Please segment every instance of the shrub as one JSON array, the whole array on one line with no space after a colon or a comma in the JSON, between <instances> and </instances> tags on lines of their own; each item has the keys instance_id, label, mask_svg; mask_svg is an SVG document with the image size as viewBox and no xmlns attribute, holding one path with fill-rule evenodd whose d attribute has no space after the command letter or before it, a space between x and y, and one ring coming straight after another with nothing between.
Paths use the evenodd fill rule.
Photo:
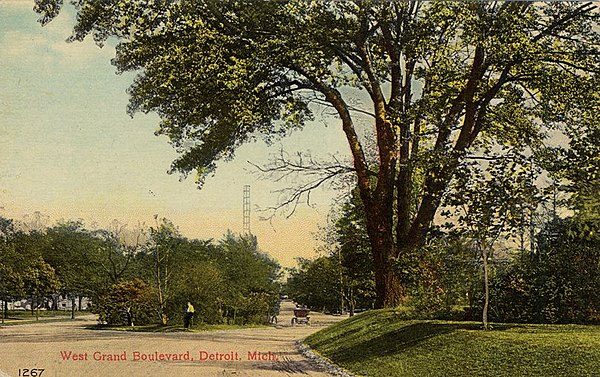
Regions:
<instances>
[{"instance_id":1,"label":"shrub","mask_svg":"<svg viewBox=\"0 0 600 377\"><path fill-rule=\"evenodd\" d=\"M597 322L600 318L600 297L596 294L600 288L600 242L599 238L582 237L581 233L574 231L575 224L568 220L557 220L550 222L538 237L538 248L535 253L518 258L509 266L498 273L492 284L492 314L497 321L550 323L582 323Z\"/></svg>"},{"instance_id":2,"label":"shrub","mask_svg":"<svg viewBox=\"0 0 600 377\"><path fill-rule=\"evenodd\" d=\"M143 325L157 322L156 309L153 305L153 290L149 285L140 279L137 278L129 281L123 281L112 285L110 289L97 297L92 308L92 312L99 315L99 322L112 325L127 324L126 313L128 310L135 325Z\"/></svg>"}]
</instances>

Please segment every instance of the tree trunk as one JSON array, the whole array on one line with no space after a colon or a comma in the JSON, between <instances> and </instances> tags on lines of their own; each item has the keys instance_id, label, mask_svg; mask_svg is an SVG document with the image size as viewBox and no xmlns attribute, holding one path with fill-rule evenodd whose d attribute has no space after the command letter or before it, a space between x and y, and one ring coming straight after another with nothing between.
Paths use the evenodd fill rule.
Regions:
<instances>
[{"instance_id":1,"label":"tree trunk","mask_svg":"<svg viewBox=\"0 0 600 377\"><path fill-rule=\"evenodd\" d=\"M484 330L488 330L488 320L489 298L489 277L488 256L488 252L487 247L484 246L482 249L483 268L484 280L484 304L483 308L482 319Z\"/></svg>"},{"instance_id":2,"label":"tree trunk","mask_svg":"<svg viewBox=\"0 0 600 377\"><path fill-rule=\"evenodd\" d=\"M156 268L155 275L157 287L156 292L157 298L157 302L158 306L157 309L159 320L162 325L167 325L167 320L166 315L164 311L165 307L165 296L163 290L164 286L161 277L161 272L160 266L158 260L156 263Z\"/></svg>"},{"instance_id":3,"label":"tree trunk","mask_svg":"<svg viewBox=\"0 0 600 377\"><path fill-rule=\"evenodd\" d=\"M374 257L375 288L377 296L375 304L375 308L383 308L396 307L402 303L405 295L405 288L394 270L395 258L395 245L390 241L379 239L372 243L372 249Z\"/></svg>"},{"instance_id":4,"label":"tree trunk","mask_svg":"<svg viewBox=\"0 0 600 377\"><path fill-rule=\"evenodd\" d=\"M4 324L5 322L7 307L7 301L5 300L3 300L3 312L1 318L2 316L1 323Z\"/></svg>"},{"instance_id":5,"label":"tree trunk","mask_svg":"<svg viewBox=\"0 0 600 377\"><path fill-rule=\"evenodd\" d=\"M338 251L338 262L339 274L340 304L340 314L344 313L345 306L344 297L344 284L343 273L341 255L341 251Z\"/></svg>"},{"instance_id":6,"label":"tree trunk","mask_svg":"<svg viewBox=\"0 0 600 377\"><path fill-rule=\"evenodd\" d=\"M356 301L354 296L354 292L353 288L350 288L350 292L349 309L349 317L353 317L355 313L355 311Z\"/></svg>"},{"instance_id":7,"label":"tree trunk","mask_svg":"<svg viewBox=\"0 0 600 377\"><path fill-rule=\"evenodd\" d=\"M35 299L35 311L36 321L39 320L39 305L38 303L39 299L37 296Z\"/></svg>"},{"instance_id":8,"label":"tree trunk","mask_svg":"<svg viewBox=\"0 0 600 377\"><path fill-rule=\"evenodd\" d=\"M71 319L75 319L75 298L73 295L71 298Z\"/></svg>"},{"instance_id":9,"label":"tree trunk","mask_svg":"<svg viewBox=\"0 0 600 377\"><path fill-rule=\"evenodd\" d=\"M375 274L377 298L375 304L376 308L389 308L398 306L402 303L405 295L405 288L396 273L392 270L391 266L385 266L381 269L376 269Z\"/></svg>"},{"instance_id":10,"label":"tree trunk","mask_svg":"<svg viewBox=\"0 0 600 377\"><path fill-rule=\"evenodd\" d=\"M396 258L398 254L398 250L393 237L393 225L391 208L381 203L387 203L383 200L371 202L371 210L367 211L367 230L371 244L373 259L373 265L375 277L375 288L377 296L375 304L375 308L383 308L396 307L402 303L405 295L405 289L398 276L395 271Z\"/></svg>"}]
</instances>

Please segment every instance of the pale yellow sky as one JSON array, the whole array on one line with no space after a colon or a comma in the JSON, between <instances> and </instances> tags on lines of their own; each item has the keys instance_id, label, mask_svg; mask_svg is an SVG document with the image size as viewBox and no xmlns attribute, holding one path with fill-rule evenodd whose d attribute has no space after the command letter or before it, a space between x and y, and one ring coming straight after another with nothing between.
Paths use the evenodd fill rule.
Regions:
<instances>
[{"instance_id":1,"label":"pale yellow sky","mask_svg":"<svg viewBox=\"0 0 600 377\"><path fill-rule=\"evenodd\" d=\"M244 185L251 185L252 216L251 227L262 249L287 266L293 265L295 256L310 257L314 255L314 232L325 223L332 199L338 193L319 189L311 196L315 208L303 207L289 219L279 215L271 223L258 220L257 207L265 208L276 204L279 198L275 190L282 187L268 181L259 181L247 161L264 165L270 153L277 153L281 146L290 151L310 150L325 157L329 154L343 157L349 155L336 119L322 119L269 148L261 142L243 146L234 161L219 164L216 175L208 179L203 190L197 190L192 178L180 182L178 176L165 173L176 155L165 139L154 136L158 121L156 116L139 114L132 119L125 113L128 97L125 91L133 79L133 74L117 75L109 62L115 51L109 47L99 49L90 41L69 44L63 41L70 35L73 20L65 13L43 29L36 21L37 15L32 12L33 0L0 0L0 215L18 220L38 210L54 221L61 219L83 219L89 224L96 221L101 227L115 219L133 226L139 223L153 224L155 214L172 220L186 236L194 238L219 238L229 229L237 233L242 230L242 194Z\"/></svg>"}]
</instances>

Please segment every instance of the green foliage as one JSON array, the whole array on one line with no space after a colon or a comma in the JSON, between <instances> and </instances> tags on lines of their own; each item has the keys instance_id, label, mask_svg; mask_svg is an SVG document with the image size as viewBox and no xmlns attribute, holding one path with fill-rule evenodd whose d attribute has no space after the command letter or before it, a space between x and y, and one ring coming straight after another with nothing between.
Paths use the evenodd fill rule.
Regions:
<instances>
[{"instance_id":1,"label":"green foliage","mask_svg":"<svg viewBox=\"0 0 600 377\"><path fill-rule=\"evenodd\" d=\"M459 171L453 183L453 191L445 198L445 202L453 211L448 210L441 213L449 217L451 221L445 225L454 231L472 239L479 244L487 243L490 247L502 236L508 238L523 226L525 212L536 208L540 200L539 189L536 185L536 180L540 171L531 158L526 156L523 152L513 149L498 158L488 162L483 167L481 163L475 162L465 163Z\"/></svg>"},{"instance_id":2,"label":"green foliage","mask_svg":"<svg viewBox=\"0 0 600 377\"><path fill-rule=\"evenodd\" d=\"M455 221L457 225L453 231L469 239L474 248L480 255L482 261L484 297L482 316L483 328L488 331L488 318L490 298L489 280L493 272L490 267L490 258L493 253L494 244L502 236L508 239L524 226L525 219L524 212L528 208L532 211L537 205L536 198L537 188L534 181L536 172L533 168L533 160L529 159L521 152L517 150L513 150L501 157L489 162L484 171L479 163L465 164L455 178L455 191L446 197L446 202L455 209ZM448 223L449 227L453 227L455 223ZM474 169L474 173L467 172Z\"/></svg>"},{"instance_id":3,"label":"green foliage","mask_svg":"<svg viewBox=\"0 0 600 377\"><path fill-rule=\"evenodd\" d=\"M400 313L392 310L377 310L361 314L322 330L308 337L305 342L317 352L355 374L373 376L479 376L594 376L600 368L600 328L589 326L555 325L526 325L494 324L494 330L486 332L479 331L480 325L473 322L427 321L405 320Z\"/></svg>"},{"instance_id":4,"label":"green foliage","mask_svg":"<svg viewBox=\"0 0 600 377\"><path fill-rule=\"evenodd\" d=\"M224 273L212 260L191 257L181 266L174 275L173 297L169 302L168 311L172 313L171 318L173 322L183 323L183 316L188 301L194 303L196 322L215 324L223 321L221 310L221 298L225 289L225 280Z\"/></svg>"},{"instance_id":5,"label":"green foliage","mask_svg":"<svg viewBox=\"0 0 600 377\"><path fill-rule=\"evenodd\" d=\"M28 232L19 230L8 220L3 222L0 250L2 257L0 264L0 274L5 275L0 284L1 297L16 299L30 296L33 291L35 297L41 291L45 291L41 296L52 296L54 304L59 293L72 298L85 296L94 300L97 294L107 286L117 281L126 268L117 268L120 259L127 258L122 249L116 250L113 241L108 242L108 231L98 231L92 232L86 229L82 223L77 221L67 221L46 229L38 229Z\"/></svg>"},{"instance_id":6,"label":"green foliage","mask_svg":"<svg viewBox=\"0 0 600 377\"><path fill-rule=\"evenodd\" d=\"M538 251L532 255L523 255L505 269L499 271L493 285L493 313L496 320L505 321L549 323L581 323L592 322L597 323L600 319L600 300L596 293L600 288L600 241L598 237L590 238L575 230L583 225L572 219L562 220L556 219L546 225L538 237Z\"/></svg>"},{"instance_id":7,"label":"green foliage","mask_svg":"<svg viewBox=\"0 0 600 377\"><path fill-rule=\"evenodd\" d=\"M597 118L591 119L593 112L599 105L597 89L588 93L595 101L586 112L588 118L583 122L569 127L568 131L569 141L568 146L562 145L547 150L540 158L544 165L558 184L560 192L567 193L568 197L566 205L575 212L575 217L582 226L577 229L573 226L571 232L580 232L577 236L596 238L600 229L600 125Z\"/></svg>"},{"instance_id":8,"label":"green foliage","mask_svg":"<svg viewBox=\"0 0 600 377\"><path fill-rule=\"evenodd\" d=\"M122 281L111 286L107 291L102 294L97 296L92 307L92 312L98 315L99 323L111 325L122 324L127 325L127 315L130 315L134 325L144 325L156 322L156 310L154 300L154 293L150 285L138 278L128 281Z\"/></svg>"},{"instance_id":9,"label":"green foliage","mask_svg":"<svg viewBox=\"0 0 600 377\"><path fill-rule=\"evenodd\" d=\"M142 258L143 263L150 275L148 278L152 282L156 295L156 304L158 319L165 326L173 313L169 309L169 301L173 298L172 282L171 278L173 271L177 269L180 260L177 258L180 252L179 247L184 241L175 225L164 217L157 226L150 228L150 236L148 241L145 246Z\"/></svg>"},{"instance_id":10,"label":"green foliage","mask_svg":"<svg viewBox=\"0 0 600 377\"><path fill-rule=\"evenodd\" d=\"M97 277L101 277L103 280L107 280L112 284L124 279L131 278L131 268L130 264L134 256L139 250L139 240L135 240L135 244L122 238L119 234L120 230L116 229L107 230L101 229L89 233L94 237L94 241L90 244L87 253L92 259L96 272Z\"/></svg>"},{"instance_id":11,"label":"green foliage","mask_svg":"<svg viewBox=\"0 0 600 377\"><path fill-rule=\"evenodd\" d=\"M0 299L4 300L8 300L18 298L24 296L24 289L23 276L17 271L16 271L10 266L4 263L0 263Z\"/></svg>"},{"instance_id":12,"label":"green foliage","mask_svg":"<svg viewBox=\"0 0 600 377\"><path fill-rule=\"evenodd\" d=\"M32 301L37 301L41 298L47 297L56 292L57 292L60 286L60 282L57 278L53 267L44 261L44 260L41 256L36 259L32 260L22 273L23 288L26 295L32 299ZM32 302L32 311L36 303ZM36 302L39 307L39 302Z\"/></svg>"},{"instance_id":13,"label":"green foliage","mask_svg":"<svg viewBox=\"0 0 600 377\"><path fill-rule=\"evenodd\" d=\"M229 231L219 243L220 254L218 261L223 271L225 280L225 290L220 302L226 319L232 323L263 323L268 320L268 316L278 299L280 287L277 281L279 277L279 266L277 262L259 250L256 237L251 235L236 236Z\"/></svg>"},{"instance_id":14,"label":"green foliage","mask_svg":"<svg viewBox=\"0 0 600 377\"><path fill-rule=\"evenodd\" d=\"M216 324L226 322L233 324L256 324L265 323L278 298L280 288L277 282L279 275L279 265L273 260L259 250L256 237L250 235L240 236L228 232L217 245L195 241L182 240L178 248L176 262L171 275L172 293L166 304L172 321L181 321L188 300L195 306L196 323Z\"/></svg>"},{"instance_id":15,"label":"green foliage","mask_svg":"<svg viewBox=\"0 0 600 377\"><path fill-rule=\"evenodd\" d=\"M42 257L39 258L32 261L23 273L23 281L25 292L30 296L43 297L55 292L58 290L60 284L56 277L54 268L44 261Z\"/></svg>"},{"instance_id":16,"label":"green foliage","mask_svg":"<svg viewBox=\"0 0 600 377\"><path fill-rule=\"evenodd\" d=\"M334 311L338 311L341 307L340 266L335 257L321 257L314 260L298 259L299 267L291 270L287 282L286 287L289 297L298 303L306 306L315 310Z\"/></svg>"},{"instance_id":17,"label":"green foliage","mask_svg":"<svg viewBox=\"0 0 600 377\"><path fill-rule=\"evenodd\" d=\"M368 309L374 307L375 295L375 277L372 258L372 250L366 227L366 218L363 205L359 197L359 193L356 189L351 192L349 200L342 205L341 212L335 222L332 236L335 241L335 248L331 256L333 259L337 258L341 268L341 282L344 296L352 312L354 308Z\"/></svg>"},{"instance_id":18,"label":"green foliage","mask_svg":"<svg viewBox=\"0 0 600 377\"><path fill-rule=\"evenodd\" d=\"M6 300L12 298L24 296L22 276L19 272L15 250L15 246L12 241L15 236L15 230L11 220L0 217L0 299Z\"/></svg>"},{"instance_id":19,"label":"green foliage","mask_svg":"<svg viewBox=\"0 0 600 377\"><path fill-rule=\"evenodd\" d=\"M406 304L414 310L417 318L426 318L430 317L437 318L464 316L465 313L457 313L455 307L472 308L479 304L479 298L481 294L481 273L478 253L473 248L467 239L445 236L439 236L421 250L420 259L415 263L416 267L412 272L413 283L409 287L409 299Z\"/></svg>"},{"instance_id":20,"label":"green foliage","mask_svg":"<svg viewBox=\"0 0 600 377\"><path fill-rule=\"evenodd\" d=\"M101 269L100 242L95 236L85 229L81 222L66 222L46 230L45 235L46 241L41 252L45 260L54 267L57 277L60 282L60 291L69 296L91 296L97 287L107 283L107 279L103 279L103 275L98 274Z\"/></svg>"}]
</instances>

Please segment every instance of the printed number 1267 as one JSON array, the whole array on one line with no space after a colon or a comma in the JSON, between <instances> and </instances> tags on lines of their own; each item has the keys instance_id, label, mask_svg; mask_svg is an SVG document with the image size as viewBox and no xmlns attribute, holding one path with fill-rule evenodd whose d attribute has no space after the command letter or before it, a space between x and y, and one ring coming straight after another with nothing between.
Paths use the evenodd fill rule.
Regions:
<instances>
[{"instance_id":1,"label":"printed number 1267","mask_svg":"<svg viewBox=\"0 0 600 377\"><path fill-rule=\"evenodd\" d=\"M45 370L46 369L29 369L23 368L25 369L19 369L18 372L18 376L21 377L38 377L42 376L42 375Z\"/></svg>"}]
</instances>

